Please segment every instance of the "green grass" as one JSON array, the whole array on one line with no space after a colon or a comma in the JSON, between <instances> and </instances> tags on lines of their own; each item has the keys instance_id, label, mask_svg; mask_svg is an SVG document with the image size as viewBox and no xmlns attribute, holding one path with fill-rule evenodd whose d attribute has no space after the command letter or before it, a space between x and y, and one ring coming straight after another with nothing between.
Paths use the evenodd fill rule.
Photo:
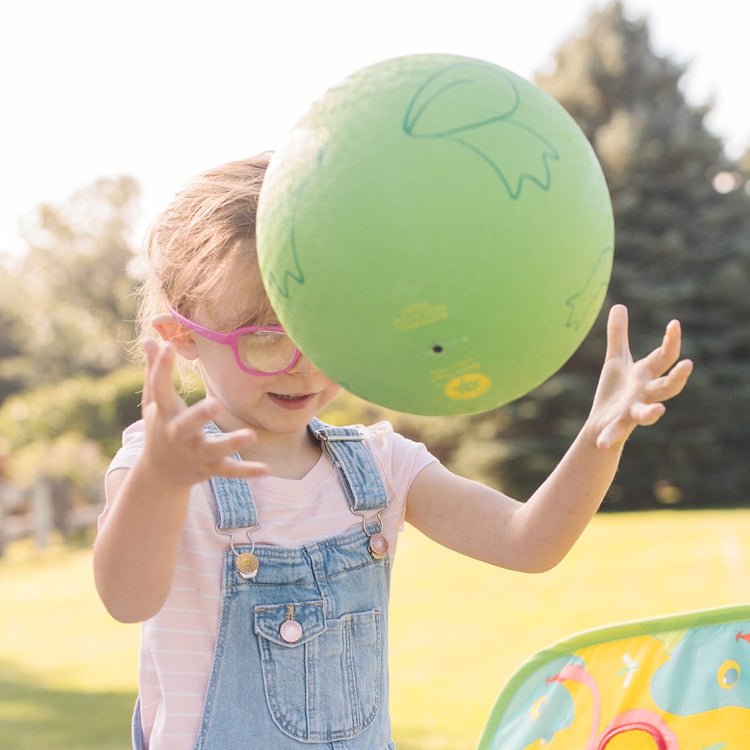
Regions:
<instances>
[{"instance_id":1,"label":"green grass","mask_svg":"<svg viewBox=\"0 0 750 750\"><path fill-rule=\"evenodd\" d=\"M474 748L498 691L520 663L538 649L582 630L616 622L748 601L750 589L750 510L705 512L668 512L598 516L568 558L554 571L537 577L511 573L456 556L409 529L401 536L393 582L391 621L391 700L394 734L399 750L470 750ZM135 695L139 627L114 623L104 611L93 589L90 551L53 548L39 554L26 544L15 544L0 563L0 747L15 750L127 750L129 746L129 715Z\"/></svg>"},{"instance_id":2,"label":"green grass","mask_svg":"<svg viewBox=\"0 0 750 750\"><path fill-rule=\"evenodd\" d=\"M0 565L0 748L11 750L34 750L43 747L53 750L125 750L129 747L127 718L135 697L139 627L118 624L107 615L98 600L93 583L90 552L86 550L67 550L59 545L39 553L27 542L10 545Z\"/></svg>"}]
</instances>

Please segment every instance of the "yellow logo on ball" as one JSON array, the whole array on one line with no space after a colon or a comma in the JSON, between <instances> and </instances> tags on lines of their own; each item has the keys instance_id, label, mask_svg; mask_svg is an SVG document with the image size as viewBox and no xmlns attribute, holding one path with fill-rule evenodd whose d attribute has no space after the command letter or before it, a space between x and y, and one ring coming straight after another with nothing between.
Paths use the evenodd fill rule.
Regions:
<instances>
[{"instance_id":1,"label":"yellow logo on ball","mask_svg":"<svg viewBox=\"0 0 750 750\"><path fill-rule=\"evenodd\" d=\"M492 383L489 377L481 373L466 373L454 378L447 383L444 388L445 395L455 400L468 400L477 398L485 394L490 390Z\"/></svg>"}]
</instances>

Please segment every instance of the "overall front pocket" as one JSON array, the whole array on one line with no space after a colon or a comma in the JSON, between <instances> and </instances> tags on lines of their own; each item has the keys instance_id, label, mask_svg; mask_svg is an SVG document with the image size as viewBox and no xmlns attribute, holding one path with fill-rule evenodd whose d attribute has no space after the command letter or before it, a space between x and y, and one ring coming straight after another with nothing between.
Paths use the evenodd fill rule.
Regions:
<instances>
[{"instance_id":1,"label":"overall front pocket","mask_svg":"<svg viewBox=\"0 0 750 750\"><path fill-rule=\"evenodd\" d=\"M266 697L270 712L279 729L291 737L306 742L329 742L354 738L360 734L373 722L380 706L380 688L384 647L380 610L352 613L336 619L326 619L322 601L260 606L255 608L255 632L258 638Z\"/></svg>"}]
</instances>

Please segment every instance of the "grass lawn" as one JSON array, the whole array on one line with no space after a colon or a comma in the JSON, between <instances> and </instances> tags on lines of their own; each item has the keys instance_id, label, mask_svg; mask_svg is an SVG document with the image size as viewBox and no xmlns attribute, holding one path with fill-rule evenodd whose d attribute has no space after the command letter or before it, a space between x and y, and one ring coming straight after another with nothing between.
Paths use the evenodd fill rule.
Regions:
<instances>
[{"instance_id":1,"label":"grass lawn","mask_svg":"<svg viewBox=\"0 0 750 750\"><path fill-rule=\"evenodd\" d=\"M616 622L747 601L750 597L750 510L704 512L664 512L598 516L568 558L555 571L535 577L503 571L454 555L409 529L401 537L394 574L391 617L391 700L394 736L400 750L470 750L474 748L498 691L516 668L536 650L582 630ZM93 589L90 551L55 548L38 553L26 544L14 544L0 562L0 748L11 750L125 750L129 749L129 716L136 689L136 664L139 627L112 622L100 604Z\"/></svg>"}]
</instances>

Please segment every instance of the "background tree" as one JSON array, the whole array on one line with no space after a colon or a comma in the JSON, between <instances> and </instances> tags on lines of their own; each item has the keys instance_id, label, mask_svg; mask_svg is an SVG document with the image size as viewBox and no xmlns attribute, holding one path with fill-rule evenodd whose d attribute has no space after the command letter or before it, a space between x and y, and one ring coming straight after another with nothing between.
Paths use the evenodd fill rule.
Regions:
<instances>
[{"instance_id":1,"label":"background tree","mask_svg":"<svg viewBox=\"0 0 750 750\"><path fill-rule=\"evenodd\" d=\"M739 159L736 166L741 182L744 187L746 193L750 196L750 146Z\"/></svg>"},{"instance_id":2,"label":"background tree","mask_svg":"<svg viewBox=\"0 0 750 750\"><path fill-rule=\"evenodd\" d=\"M684 505L745 504L750 482L746 459L750 428L742 415L749 413L750 303L750 201L740 182L719 193L717 175L737 169L724 155L721 141L705 130L706 109L690 107L679 86L684 69L652 52L646 23L627 19L619 1L592 15L582 33L560 47L553 71L536 81L567 108L592 142L604 169L612 195L616 229L615 260L608 300L592 333L560 373L530 395L498 411L468 420L468 431L476 437L454 452L451 460L523 496L532 491L557 462L589 409L604 351L606 309L614 301L629 305L634 356L641 356L659 343L666 321L677 316L684 328L684 354L698 363L686 393L669 405L667 417L657 426L635 432L608 500L609 507L635 508L678 503Z\"/></svg>"},{"instance_id":3,"label":"background tree","mask_svg":"<svg viewBox=\"0 0 750 750\"><path fill-rule=\"evenodd\" d=\"M18 294L18 274L11 270L11 260L6 258L4 263L0 261L0 404L10 394L21 390L26 379L25 374L24 350L25 340L22 322L23 310L22 299Z\"/></svg>"},{"instance_id":4,"label":"background tree","mask_svg":"<svg viewBox=\"0 0 750 750\"><path fill-rule=\"evenodd\" d=\"M23 231L29 248L22 261L15 293L26 361L26 387L50 383L78 374L100 375L111 371L125 362L122 343L132 338L131 321L134 315L133 281L127 270L133 258L132 232L138 207L139 187L131 177L101 179L75 193L61 206L42 204Z\"/></svg>"},{"instance_id":5,"label":"background tree","mask_svg":"<svg viewBox=\"0 0 750 750\"><path fill-rule=\"evenodd\" d=\"M124 177L100 180L80 190L60 206L40 205L25 230L29 251L21 258L4 258L0 270L0 456L7 456L5 466L8 477L20 488L29 489L41 476L69 489L77 487L79 502L97 502L100 498L101 470L116 449L123 427L139 417L141 372L136 368L123 366L125 349L121 342L133 338L129 322L134 316L133 280L127 270L134 257L130 240L140 191L133 179Z\"/></svg>"}]
</instances>

